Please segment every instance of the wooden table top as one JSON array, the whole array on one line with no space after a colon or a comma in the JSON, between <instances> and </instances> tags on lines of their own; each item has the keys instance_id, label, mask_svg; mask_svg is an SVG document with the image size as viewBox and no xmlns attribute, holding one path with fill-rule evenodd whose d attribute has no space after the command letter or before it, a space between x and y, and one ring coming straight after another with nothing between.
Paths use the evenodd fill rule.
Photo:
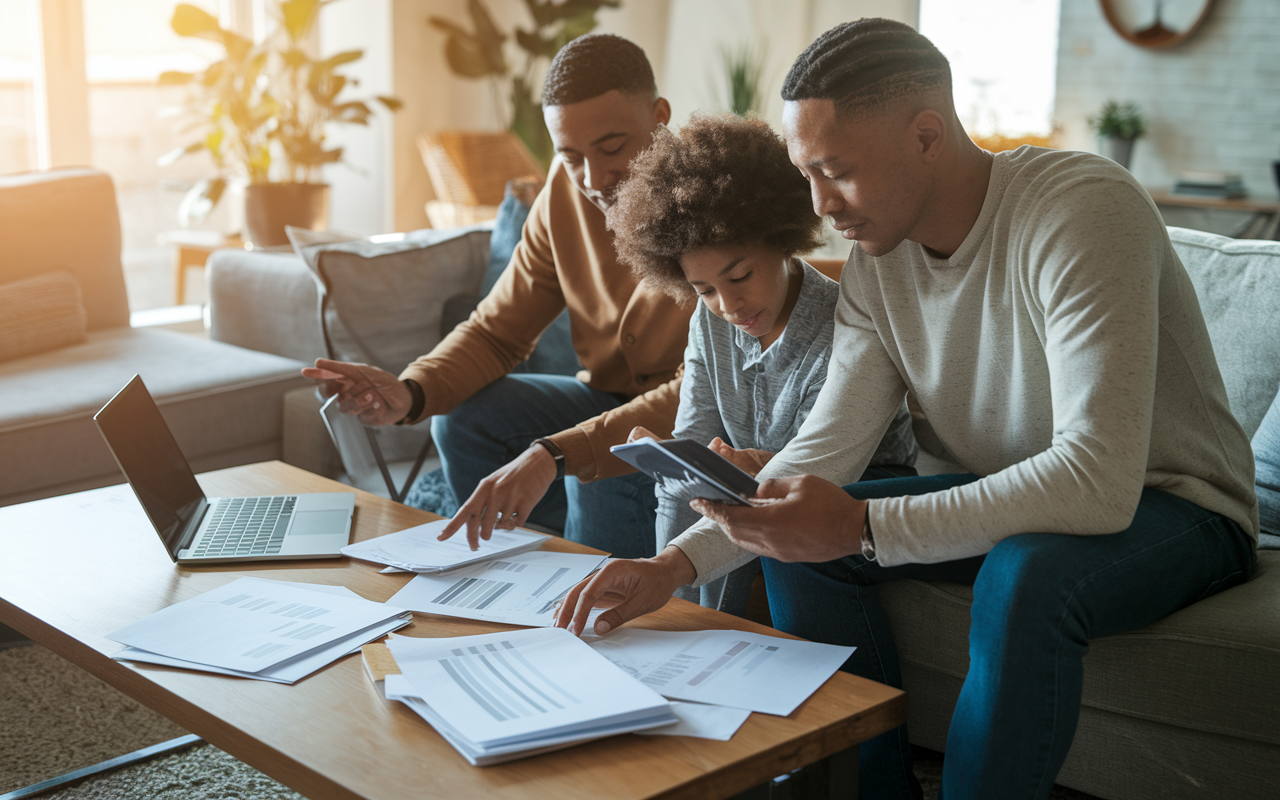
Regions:
<instances>
[{"instance_id":1,"label":"wooden table top","mask_svg":"<svg viewBox=\"0 0 1280 800\"><path fill-rule=\"evenodd\" d=\"M376 565L348 559L193 567L172 564L127 484L0 508L0 620L224 750L310 798L420 798L429 797L572 798L725 797L852 746L905 721L905 696L898 690L839 672L788 718L755 713L730 741L624 735L501 765L473 768L407 706L383 700L366 676L358 656L348 656L292 686L110 660L121 646L104 635L158 610L246 575L346 586L370 600L385 601L410 579L409 575L382 575ZM276 461L202 474L200 484L211 497L348 490L357 494L352 541L363 540L435 519L434 515L395 503ZM772 629L675 599L663 609L631 625L669 630L734 629L776 634ZM512 628L486 622L415 613L415 622L400 633L423 637L468 635ZM595 552L556 537L545 546L553 551Z\"/></svg>"}]
</instances>

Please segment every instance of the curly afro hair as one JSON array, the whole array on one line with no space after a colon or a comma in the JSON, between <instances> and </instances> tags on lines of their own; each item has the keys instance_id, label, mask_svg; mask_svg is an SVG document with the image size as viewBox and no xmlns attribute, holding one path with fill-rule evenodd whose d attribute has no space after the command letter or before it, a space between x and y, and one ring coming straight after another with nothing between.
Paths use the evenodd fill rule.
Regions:
<instances>
[{"instance_id":1,"label":"curly afro hair","mask_svg":"<svg viewBox=\"0 0 1280 800\"><path fill-rule=\"evenodd\" d=\"M821 219L813 213L808 182L790 162L784 141L763 120L697 114L677 134L660 127L651 145L631 162L629 177L620 186L608 218L618 256L642 280L647 280L677 299L688 300L696 294L686 280L678 259L692 249L730 244L746 244L776 248L788 257L811 251L822 244Z\"/></svg>"},{"instance_id":2,"label":"curly afro hair","mask_svg":"<svg viewBox=\"0 0 1280 800\"><path fill-rule=\"evenodd\" d=\"M936 93L951 96L951 74L948 60L928 39L906 24L888 19L865 18L837 26L821 35L797 58L784 80L781 95L784 100L827 99L834 101L838 112L844 116L876 111L908 97Z\"/></svg>"},{"instance_id":3,"label":"curly afro hair","mask_svg":"<svg viewBox=\"0 0 1280 800\"><path fill-rule=\"evenodd\" d=\"M653 72L643 49L625 38L610 34L589 34L574 39L560 49L549 66L543 83L541 102L544 107L567 105L591 99L616 89L624 93L644 93L657 97L657 89Z\"/></svg>"}]
</instances>

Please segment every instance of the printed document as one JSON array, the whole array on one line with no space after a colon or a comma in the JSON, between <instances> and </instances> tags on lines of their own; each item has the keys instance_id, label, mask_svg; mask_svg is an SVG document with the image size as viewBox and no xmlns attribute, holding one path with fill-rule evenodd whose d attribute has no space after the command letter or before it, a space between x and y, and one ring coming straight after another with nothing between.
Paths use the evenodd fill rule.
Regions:
<instances>
[{"instance_id":1,"label":"printed document","mask_svg":"<svg viewBox=\"0 0 1280 800\"><path fill-rule=\"evenodd\" d=\"M159 611L106 637L129 646L188 662L255 674L403 615L406 610L367 600L318 592L299 584L246 577Z\"/></svg>"},{"instance_id":2,"label":"printed document","mask_svg":"<svg viewBox=\"0 0 1280 800\"><path fill-rule=\"evenodd\" d=\"M680 632L623 628L603 637L592 637L588 646L654 690L668 698L743 709L784 716L791 713L836 672L855 649L731 630Z\"/></svg>"},{"instance_id":3,"label":"printed document","mask_svg":"<svg viewBox=\"0 0 1280 800\"><path fill-rule=\"evenodd\" d=\"M426 573L438 572L538 549L550 536L518 528L512 531L494 530L489 540L480 539L478 551L471 551L464 528L442 542L437 539L449 520L438 520L387 535L345 546L341 550L342 554L353 558L382 564L413 572Z\"/></svg>"},{"instance_id":4,"label":"printed document","mask_svg":"<svg viewBox=\"0 0 1280 800\"><path fill-rule=\"evenodd\" d=\"M283 662L257 673L252 673L210 666L160 655L128 646L112 655L112 659L169 666L286 684L295 683L342 657L358 651L362 645L412 622L412 611L406 611L401 615L336 641L329 645ZM362 599L347 587L315 584L302 584L292 583L288 585L356 599Z\"/></svg>"},{"instance_id":5,"label":"printed document","mask_svg":"<svg viewBox=\"0 0 1280 800\"><path fill-rule=\"evenodd\" d=\"M671 707L679 721L675 724L636 732L641 735L656 735L685 736L723 741L729 741L752 712L748 710L729 707L677 701L671 701Z\"/></svg>"},{"instance_id":6,"label":"printed document","mask_svg":"<svg viewBox=\"0 0 1280 800\"><path fill-rule=\"evenodd\" d=\"M499 559L437 575L418 574L386 602L390 605L415 611L530 626L548 626L552 624L557 606L571 588L598 568L609 557L605 556L538 551Z\"/></svg>"},{"instance_id":7,"label":"printed document","mask_svg":"<svg viewBox=\"0 0 1280 800\"><path fill-rule=\"evenodd\" d=\"M666 700L592 651L585 643L561 628L536 628L463 637L427 639L394 637L388 643L404 680L388 674L385 687L389 699L419 698L420 703L408 703L474 764L483 756L524 755L534 750L677 722Z\"/></svg>"}]
</instances>

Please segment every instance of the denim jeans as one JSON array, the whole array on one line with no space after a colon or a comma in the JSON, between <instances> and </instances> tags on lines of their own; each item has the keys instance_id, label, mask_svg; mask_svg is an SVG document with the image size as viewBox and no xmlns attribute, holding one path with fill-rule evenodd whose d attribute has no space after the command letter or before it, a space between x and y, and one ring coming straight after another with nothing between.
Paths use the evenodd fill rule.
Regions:
<instances>
[{"instance_id":1,"label":"denim jeans","mask_svg":"<svg viewBox=\"0 0 1280 800\"><path fill-rule=\"evenodd\" d=\"M1253 571L1253 542L1235 522L1167 493L1144 489L1132 525L1124 531L1110 535L1020 534L1001 541L985 556L951 562L883 567L858 555L818 564L789 564L763 559L773 624L781 630L818 641L858 648L841 669L900 688L901 680L893 636L877 595L877 585L899 578L973 583L968 671L949 728L940 796L949 799L1047 798L1070 746L1080 711L1083 659L1091 639L1140 628L1198 600L1245 581ZM905 725L861 745L860 796L865 799L922 797L911 769L911 753ZM872 468L845 491L859 499L925 494L974 481L974 474L881 479Z\"/></svg>"},{"instance_id":2,"label":"denim jeans","mask_svg":"<svg viewBox=\"0 0 1280 800\"><path fill-rule=\"evenodd\" d=\"M441 457L444 474L459 501L464 503L482 479L521 454L535 439L553 434L626 403L625 397L592 389L573 377L541 374L510 374L488 385L446 415L435 416L432 421L432 435ZM571 476L553 483L527 521L555 530L562 530L567 539L603 550L623 559L653 556L656 503L653 480L638 473L584 484Z\"/></svg>"}]
</instances>

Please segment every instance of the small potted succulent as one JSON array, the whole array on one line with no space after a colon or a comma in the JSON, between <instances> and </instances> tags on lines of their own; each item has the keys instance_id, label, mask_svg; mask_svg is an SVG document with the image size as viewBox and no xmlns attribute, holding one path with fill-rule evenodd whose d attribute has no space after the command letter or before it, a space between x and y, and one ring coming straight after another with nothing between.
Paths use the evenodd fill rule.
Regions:
<instances>
[{"instance_id":1,"label":"small potted succulent","mask_svg":"<svg viewBox=\"0 0 1280 800\"><path fill-rule=\"evenodd\" d=\"M202 220L216 205L231 180L245 181L245 222L249 240L260 247L288 244L284 225L321 229L327 225L328 186L321 181L321 167L341 161L344 148L327 146L324 134L329 123L368 125L373 112L368 102L338 96L357 82L338 73L340 67L362 58L362 50L345 51L326 58L312 59L304 44L317 18L323 0L281 0L273 5L280 28L258 45L220 26L216 17L190 4L177 5L170 24L178 35L215 41L224 47L225 57L197 73L169 71L160 75L160 86L186 86L188 95L179 110L184 119L180 130L197 134L195 140L159 159L162 166L190 153L209 152L218 174L195 185L184 199L180 215L187 219ZM393 112L402 106L394 97L376 97L379 103Z\"/></svg>"},{"instance_id":2,"label":"small potted succulent","mask_svg":"<svg viewBox=\"0 0 1280 800\"><path fill-rule=\"evenodd\" d=\"M1089 124L1099 138L1102 154L1127 169L1131 158L1134 141L1146 133L1146 120L1134 102L1119 103L1113 100L1108 100L1097 115L1089 118Z\"/></svg>"}]
</instances>

